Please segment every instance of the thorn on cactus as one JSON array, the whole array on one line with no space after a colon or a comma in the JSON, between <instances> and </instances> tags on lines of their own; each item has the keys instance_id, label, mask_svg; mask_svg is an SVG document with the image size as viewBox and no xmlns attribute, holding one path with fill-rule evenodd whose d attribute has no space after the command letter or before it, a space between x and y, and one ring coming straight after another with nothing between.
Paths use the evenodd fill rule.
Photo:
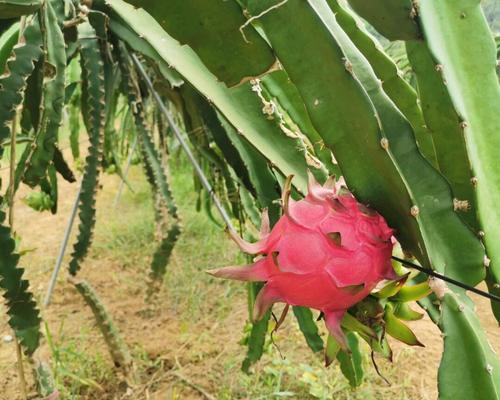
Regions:
<instances>
[{"instance_id":1,"label":"thorn on cactus","mask_svg":"<svg viewBox=\"0 0 500 400\"><path fill-rule=\"evenodd\" d=\"M470 206L469 201L465 200L460 200L455 198L453 201L454 211L458 211L465 212L470 210Z\"/></svg>"},{"instance_id":2,"label":"thorn on cactus","mask_svg":"<svg viewBox=\"0 0 500 400\"><path fill-rule=\"evenodd\" d=\"M483 262L485 267L489 267L491 263L490 257L489 259L485 254Z\"/></svg>"},{"instance_id":3,"label":"thorn on cactus","mask_svg":"<svg viewBox=\"0 0 500 400\"><path fill-rule=\"evenodd\" d=\"M260 320L276 302L282 302L289 305L307 307L318 310L324 315L326 325L331 335L344 351L349 351L341 325L342 320L347 310L367 297L381 281L396 278L391 261L393 245L393 232L380 214L357 202L350 192L331 179L321 186L309 173L308 195L298 202L290 198L292 177L288 177L283 188L282 202L284 214L270 231L265 211L263 215L260 240L255 243L247 243L234 232L230 232L231 238L247 253L261 255L252 265L241 267L229 267L208 271L215 277L247 281L262 281L266 284L256 297L253 314L253 320Z\"/></svg>"},{"instance_id":4,"label":"thorn on cactus","mask_svg":"<svg viewBox=\"0 0 500 400\"><path fill-rule=\"evenodd\" d=\"M351 62L349 60L345 59L344 60L345 69L351 74L353 74L353 66Z\"/></svg>"}]
</instances>

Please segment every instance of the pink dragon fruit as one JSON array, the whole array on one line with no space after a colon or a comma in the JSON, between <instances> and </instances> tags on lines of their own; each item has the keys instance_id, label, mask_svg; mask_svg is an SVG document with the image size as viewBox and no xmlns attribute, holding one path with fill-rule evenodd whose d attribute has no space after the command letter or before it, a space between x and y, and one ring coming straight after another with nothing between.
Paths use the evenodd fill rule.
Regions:
<instances>
[{"instance_id":1,"label":"pink dragon fruit","mask_svg":"<svg viewBox=\"0 0 500 400\"><path fill-rule=\"evenodd\" d=\"M341 328L341 322L347 309L364 299L381 280L397 278L391 264L393 245L393 233L382 216L357 202L351 193L330 179L321 187L310 174L308 194L303 200L297 201L290 200L291 176L287 181L282 198L284 214L270 232L267 210L263 211L260 242L254 243L246 242L233 232L231 236L244 252L259 256L253 264L245 267L229 267L208 271L212 276L247 281L262 281L266 283L256 299L253 318L259 321L275 302L283 302L289 305L309 307L323 312L327 328L343 348L347 349L346 340Z\"/></svg>"}]
</instances>

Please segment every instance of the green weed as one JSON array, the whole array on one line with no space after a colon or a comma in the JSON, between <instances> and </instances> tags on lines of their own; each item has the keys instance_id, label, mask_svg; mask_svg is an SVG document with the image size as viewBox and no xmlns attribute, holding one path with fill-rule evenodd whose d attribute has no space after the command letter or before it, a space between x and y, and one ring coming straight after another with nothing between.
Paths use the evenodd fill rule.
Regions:
<instances>
[{"instance_id":1,"label":"green weed","mask_svg":"<svg viewBox=\"0 0 500 400\"><path fill-rule=\"evenodd\" d=\"M47 341L51 354L51 367L57 389L60 391L62 400L75 400L89 393L95 392L100 393L104 392L103 383L113 380L113 371L103 354L96 352L89 351L87 347L90 342L89 334L86 330L82 329L79 336L75 338L67 337L64 333L64 321L62 321L55 337L46 323L45 328L45 332Z\"/></svg>"}]
</instances>

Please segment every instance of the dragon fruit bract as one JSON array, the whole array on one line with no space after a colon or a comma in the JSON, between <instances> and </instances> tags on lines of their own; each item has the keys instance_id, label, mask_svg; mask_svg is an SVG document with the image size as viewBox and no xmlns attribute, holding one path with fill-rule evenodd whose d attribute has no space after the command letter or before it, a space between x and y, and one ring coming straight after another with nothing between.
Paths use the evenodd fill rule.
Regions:
<instances>
[{"instance_id":1,"label":"dragon fruit bract","mask_svg":"<svg viewBox=\"0 0 500 400\"><path fill-rule=\"evenodd\" d=\"M344 188L337 187L333 178L322 186L310 175L308 194L304 199L296 202L290 199L291 176L287 181L282 198L284 214L270 232L267 211L263 213L260 241L254 244L246 242L234 233L230 234L244 252L261 256L252 265L243 267L229 267L209 271L213 276L246 281L262 281L267 282L256 299L253 318L258 321L276 301L291 305L309 307L323 312L328 330L345 350L347 346L341 327L341 322L346 310L366 297L381 280L397 278L390 262L393 248L393 232L380 215L357 202L353 195Z\"/></svg>"}]
</instances>

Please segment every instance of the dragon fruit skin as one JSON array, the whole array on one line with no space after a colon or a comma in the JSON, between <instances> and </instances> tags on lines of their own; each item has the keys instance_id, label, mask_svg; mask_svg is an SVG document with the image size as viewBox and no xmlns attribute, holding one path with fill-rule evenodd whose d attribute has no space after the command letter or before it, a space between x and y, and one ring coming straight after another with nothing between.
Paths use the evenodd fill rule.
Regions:
<instances>
[{"instance_id":1,"label":"dragon fruit skin","mask_svg":"<svg viewBox=\"0 0 500 400\"><path fill-rule=\"evenodd\" d=\"M247 243L233 232L231 236L244 252L260 255L253 264L245 267L228 267L209 271L213 276L244 281L260 281L267 282L256 298L253 318L258 321L277 301L291 305L309 307L323 312L327 328L343 348L348 349L341 327L341 322L346 310L362 300L383 280L397 278L391 264L391 258L394 242L393 233L382 216L357 202L353 195L344 188L337 187L333 179L320 186L310 174L308 194L304 199L296 202L290 199L291 177L287 181L282 198L284 214L270 232L267 211L263 213L260 240L256 243Z\"/></svg>"}]
</instances>

